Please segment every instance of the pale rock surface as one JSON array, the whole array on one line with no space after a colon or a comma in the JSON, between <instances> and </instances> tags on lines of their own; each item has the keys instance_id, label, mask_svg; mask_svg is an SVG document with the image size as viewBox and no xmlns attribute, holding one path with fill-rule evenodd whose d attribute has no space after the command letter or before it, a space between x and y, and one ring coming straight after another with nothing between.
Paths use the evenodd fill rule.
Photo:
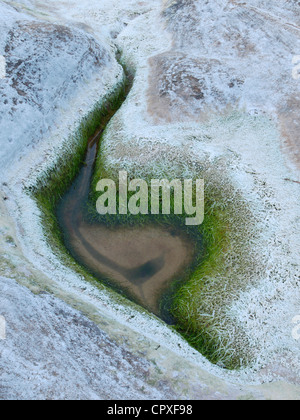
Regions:
<instances>
[{"instance_id":1,"label":"pale rock surface","mask_svg":"<svg viewBox=\"0 0 300 420\"><path fill-rule=\"evenodd\" d=\"M1 148L0 152L1 200L0 226L1 272L0 315L7 317L7 341L0 341L0 398L116 398L299 399L300 343L292 337L293 318L300 313L299 272L299 203L298 138L299 83L292 78L292 56L300 53L300 18L298 2L281 0L221 1L180 0L143 2L136 0L47 1L23 0L17 2L0 2L0 53L7 58L9 78L0 81L0 112ZM33 201L24 194L23 186L30 185L55 161L61 147L80 120L122 78L122 71L113 56L115 49L111 40L121 50L125 63L136 71L135 83L128 99L110 125L103 147L108 167L144 171L168 163L175 176L183 167L187 176L205 162L213 168L220 162L225 175L250 205L256 221L256 231L252 246L262 268L253 272L249 288L234 301L226 312L232 323L242 328L256 354L256 365L239 372L227 372L210 364L160 321L120 302L109 291L96 288L65 266L49 247L39 222L40 213Z\"/></svg>"}]
</instances>

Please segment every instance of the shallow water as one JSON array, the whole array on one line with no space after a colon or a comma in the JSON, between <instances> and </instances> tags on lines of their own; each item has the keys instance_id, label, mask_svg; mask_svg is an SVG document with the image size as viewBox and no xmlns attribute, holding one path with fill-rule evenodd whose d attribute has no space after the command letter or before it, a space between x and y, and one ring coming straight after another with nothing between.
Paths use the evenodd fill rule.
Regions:
<instances>
[{"instance_id":1,"label":"shallow water","mask_svg":"<svg viewBox=\"0 0 300 420\"><path fill-rule=\"evenodd\" d=\"M195 244L182 230L151 225L144 227L123 227L110 228L94 222L89 223L84 213L85 204L88 200L94 165L97 153L97 143L103 131L99 131L94 137L90 139L85 162L77 178L60 202L57 211L57 215L66 246L75 259L102 281L107 283L148 310L161 317L160 305L162 297L174 279L178 279L191 264L195 253Z\"/></svg>"},{"instance_id":2,"label":"shallow water","mask_svg":"<svg viewBox=\"0 0 300 420\"><path fill-rule=\"evenodd\" d=\"M160 301L163 293L168 287L171 281L176 277L192 262L193 252L193 247L184 236L155 226L151 226L140 228L108 228L103 225L92 225L82 222L78 227L79 235L71 233L68 239L68 246L75 258L92 272L101 278L106 277L115 286L138 303L156 315L160 316Z\"/></svg>"}]
</instances>

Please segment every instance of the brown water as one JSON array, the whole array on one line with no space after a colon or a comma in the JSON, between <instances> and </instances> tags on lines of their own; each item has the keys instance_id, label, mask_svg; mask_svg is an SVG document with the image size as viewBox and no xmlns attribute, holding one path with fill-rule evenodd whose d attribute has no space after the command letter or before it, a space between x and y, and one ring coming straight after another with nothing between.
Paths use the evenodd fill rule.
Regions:
<instances>
[{"instance_id":1,"label":"brown water","mask_svg":"<svg viewBox=\"0 0 300 420\"><path fill-rule=\"evenodd\" d=\"M85 163L74 183L59 204L57 215L64 237L66 246L77 261L102 280L107 279L109 283L142 306L160 317L160 304L162 296L174 279L180 277L188 266L192 263L195 251L195 243L181 230L164 228L153 225L142 227L127 227L109 228L102 224L89 223L84 216L84 205L88 199L92 175L97 152L97 144L102 132L98 132L94 137L90 139Z\"/></svg>"}]
</instances>

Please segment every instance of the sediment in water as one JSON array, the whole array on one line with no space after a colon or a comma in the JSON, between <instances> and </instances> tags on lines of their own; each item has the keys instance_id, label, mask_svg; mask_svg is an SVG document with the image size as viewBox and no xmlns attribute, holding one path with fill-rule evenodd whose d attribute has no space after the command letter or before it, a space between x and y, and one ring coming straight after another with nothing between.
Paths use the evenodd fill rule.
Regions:
<instances>
[{"instance_id":1,"label":"sediment in water","mask_svg":"<svg viewBox=\"0 0 300 420\"><path fill-rule=\"evenodd\" d=\"M195 244L184 232L179 229L153 225L130 227L121 226L109 227L105 226L105 219L100 223L89 221L85 213L90 191L94 165L97 153L97 148L102 131L97 130L96 134L89 139L85 162L76 179L60 202L57 208L57 216L62 231L65 244L74 258L94 275L148 310L156 315L161 317L160 304L163 295L173 280L181 278L193 261L195 250ZM164 310L164 319L170 319Z\"/></svg>"}]
</instances>

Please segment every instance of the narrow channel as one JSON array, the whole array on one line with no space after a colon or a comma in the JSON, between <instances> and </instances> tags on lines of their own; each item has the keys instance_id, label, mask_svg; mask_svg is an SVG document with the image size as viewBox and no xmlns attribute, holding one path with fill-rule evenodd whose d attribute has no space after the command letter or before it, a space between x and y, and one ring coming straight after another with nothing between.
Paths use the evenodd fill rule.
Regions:
<instances>
[{"instance_id":1,"label":"narrow channel","mask_svg":"<svg viewBox=\"0 0 300 420\"><path fill-rule=\"evenodd\" d=\"M122 294L134 301L159 317L166 318L161 312L161 299L174 280L180 278L193 261L195 252L195 245L189 236L180 229L163 227L150 224L146 226L127 227L121 226L113 228L108 227L103 223L88 222L84 214L90 191L94 168L98 153L99 144L103 131L103 121L99 130L89 139L85 161L76 179L61 200L57 208L57 216L63 235L65 245L75 259L102 282L106 283ZM115 113L110 113L109 117L105 123L107 124Z\"/></svg>"}]
</instances>

